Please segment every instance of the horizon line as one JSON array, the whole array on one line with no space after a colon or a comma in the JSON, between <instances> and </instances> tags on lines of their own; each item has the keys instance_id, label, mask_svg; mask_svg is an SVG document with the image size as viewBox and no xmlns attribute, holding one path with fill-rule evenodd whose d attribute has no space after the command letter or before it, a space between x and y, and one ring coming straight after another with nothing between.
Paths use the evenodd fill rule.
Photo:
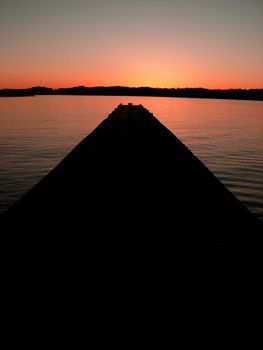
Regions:
<instances>
[{"instance_id":1,"label":"horizon line","mask_svg":"<svg viewBox=\"0 0 263 350\"><path fill-rule=\"evenodd\" d=\"M114 85L92 85L94 86L79 85L64 87L49 87L41 85L34 85L34 86L19 88L7 87L9 88L0 88L0 90L25 90L37 88L41 88L55 90L63 89L84 88L119 88L138 89L142 88L147 89L165 89L169 90L178 89L194 89L213 90L218 90L222 91L233 90L263 90L263 87L259 88L209 88L198 86L200 87L162 87L140 86L136 86Z\"/></svg>"}]
</instances>

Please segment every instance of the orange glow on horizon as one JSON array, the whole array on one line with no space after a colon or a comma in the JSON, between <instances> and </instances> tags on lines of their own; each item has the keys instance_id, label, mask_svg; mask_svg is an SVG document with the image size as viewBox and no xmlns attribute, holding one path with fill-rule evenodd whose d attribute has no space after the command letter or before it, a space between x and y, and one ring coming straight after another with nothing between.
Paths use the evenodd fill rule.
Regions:
<instances>
[{"instance_id":1,"label":"orange glow on horizon","mask_svg":"<svg viewBox=\"0 0 263 350\"><path fill-rule=\"evenodd\" d=\"M259 78L257 83L239 78L230 78L226 81L222 78L218 77L211 81L210 76L205 77L204 74L199 80L197 75L194 80L189 78L184 79L177 74L175 79L172 76L172 71L164 71L166 72L153 70L152 74L149 70L147 72L134 74L134 73L117 76L118 70L114 75L112 70L109 74L104 73L96 75L94 74L67 74L55 75L46 73L32 77L28 74L25 76L19 73L17 76L0 79L0 89L11 88L23 89L36 86L40 86L52 88L64 88L80 86L92 87L99 86L116 86L139 87L166 88L197 88L220 89L239 89L263 89L263 83ZM88 79L84 76L89 76Z\"/></svg>"},{"instance_id":2,"label":"orange glow on horizon","mask_svg":"<svg viewBox=\"0 0 263 350\"><path fill-rule=\"evenodd\" d=\"M47 57L45 62L37 60L33 61L28 59L18 63L15 57L8 60L1 67L0 88L27 88L35 86L43 86L53 88L80 86L120 86L137 87L146 86L156 88L198 88L221 89L240 88L244 89L263 88L263 72L257 72L252 64L246 70L242 70L242 65L237 62L224 62L220 56L211 58L202 52L196 52L193 60L190 51L180 55L164 48L154 54L154 42L148 41L148 50L143 50L144 43L140 43L141 51L135 51L125 44L115 52L110 47L106 61L100 51L97 56L91 57L74 55L71 59L63 56Z\"/></svg>"},{"instance_id":3,"label":"orange glow on horizon","mask_svg":"<svg viewBox=\"0 0 263 350\"><path fill-rule=\"evenodd\" d=\"M112 82L97 81L91 82L93 81L73 80L67 80L55 82L50 80L50 81L40 79L39 81L31 80L27 80L18 82L14 82L10 81L5 83L0 82L0 89L25 89L38 86L56 89L61 88L68 88L80 86L91 87L96 87L100 86L109 87L115 86L132 87L140 87L163 88L194 88L217 89L263 89L263 84L255 86L254 84L246 84L242 82L238 83L236 82L231 84L230 82L224 83L222 82L213 84L209 83L205 84L199 84L181 83L175 84L159 81L154 79L142 80L138 81L138 83Z\"/></svg>"},{"instance_id":4,"label":"orange glow on horizon","mask_svg":"<svg viewBox=\"0 0 263 350\"><path fill-rule=\"evenodd\" d=\"M163 54L152 58L148 55L128 55L125 59L123 56L121 62L116 62L112 59L110 63L106 65L98 60L97 66L91 67L83 65L67 67L66 63L61 62L60 67L50 64L43 67L39 64L32 64L26 63L22 66L18 65L13 62L7 62L1 75L0 82L0 88L27 88L35 86L43 86L51 88L56 88L80 86L116 86L139 87L168 88L183 88L187 87L192 88L225 89L235 88L248 89L263 88L263 78L261 72L252 80L250 71L245 71L242 76L232 70L223 75L219 69L215 70L211 63L201 67L192 62L181 59L174 62L171 57L167 57Z\"/></svg>"}]
</instances>

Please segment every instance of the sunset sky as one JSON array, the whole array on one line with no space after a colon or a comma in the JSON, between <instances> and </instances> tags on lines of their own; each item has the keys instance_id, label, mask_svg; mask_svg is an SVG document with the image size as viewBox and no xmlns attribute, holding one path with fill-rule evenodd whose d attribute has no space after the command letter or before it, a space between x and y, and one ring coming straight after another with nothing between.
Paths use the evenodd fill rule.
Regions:
<instances>
[{"instance_id":1,"label":"sunset sky","mask_svg":"<svg viewBox=\"0 0 263 350\"><path fill-rule=\"evenodd\" d=\"M243 88L263 88L263 0L75 0L0 0L0 88L22 88L40 85L50 87L57 87L111 85L169 87Z\"/></svg>"}]
</instances>

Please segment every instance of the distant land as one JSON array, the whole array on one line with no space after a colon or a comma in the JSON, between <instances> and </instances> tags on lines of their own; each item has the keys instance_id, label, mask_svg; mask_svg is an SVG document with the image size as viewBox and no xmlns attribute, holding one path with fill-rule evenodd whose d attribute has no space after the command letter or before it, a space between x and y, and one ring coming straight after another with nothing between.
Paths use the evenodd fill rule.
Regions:
<instances>
[{"instance_id":1,"label":"distant land","mask_svg":"<svg viewBox=\"0 0 263 350\"><path fill-rule=\"evenodd\" d=\"M90 95L113 96L143 96L166 97L204 98L221 99L255 100L263 101L263 89L230 89L224 90L216 89L194 88L162 88L140 87L129 87L117 86L103 87L105 86L89 87L82 86L67 88L60 88L56 89L38 86L25 89L4 89L0 90L0 97L13 97L41 95Z\"/></svg>"}]
</instances>

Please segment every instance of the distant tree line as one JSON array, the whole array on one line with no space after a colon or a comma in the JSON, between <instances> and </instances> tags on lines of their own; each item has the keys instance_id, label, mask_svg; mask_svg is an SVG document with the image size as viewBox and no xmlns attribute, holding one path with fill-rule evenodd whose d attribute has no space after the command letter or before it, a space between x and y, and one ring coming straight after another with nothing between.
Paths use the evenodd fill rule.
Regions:
<instances>
[{"instance_id":1,"label":"distant tree line","mask_svg":"<svg viewBox=\"0 0 263 350\"><path fill-rule=\"evenodd\" d=\"M91 87L80 86L76 87L55 89L43 87L34 87L26 89L4 89L0 90L0 96L12 97L42 95L92 95L115 96L144 96L167 97L176 97L199 98L231 99L252 100L263 100L263 89L229 89L225 90L198 88L161 88L139 87L124 87L120 86L104 87L105 86Z\"/></svg>"}]
</instances>

